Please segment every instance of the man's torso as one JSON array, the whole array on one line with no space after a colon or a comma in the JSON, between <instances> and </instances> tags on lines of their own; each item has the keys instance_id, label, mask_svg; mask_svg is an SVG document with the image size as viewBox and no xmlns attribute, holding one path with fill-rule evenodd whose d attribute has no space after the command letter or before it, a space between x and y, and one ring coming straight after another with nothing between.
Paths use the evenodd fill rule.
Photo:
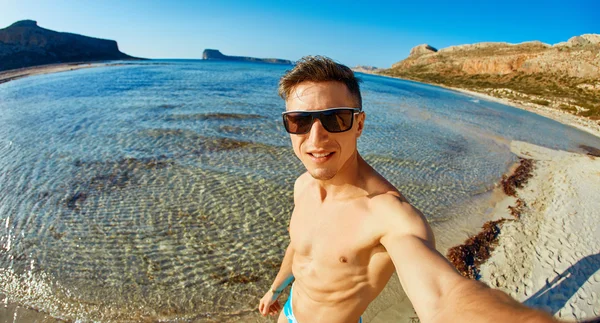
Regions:
<instances>
[{"instance_id":1,"label":"man's torso","mask_svg":"<svg viewBox=\"0 0 600 323\"><path fill-rule=\"evenodd\" d=\"M308 183L300 184L295 207L290 224L291 245L294 250L293 271L296 280L294 284L293 307L294 313L299 322L355 322L385 286L394 271L394 266L384 247L379 242L379 224L376 216L370 206L370 199L372 195L367 192L361 196L340 201L330 200L321 201L314 187L311 187L310 180L304 180ZM390 188L388 182L380 183L375 191Z\"/></svg>"}]
</instances>

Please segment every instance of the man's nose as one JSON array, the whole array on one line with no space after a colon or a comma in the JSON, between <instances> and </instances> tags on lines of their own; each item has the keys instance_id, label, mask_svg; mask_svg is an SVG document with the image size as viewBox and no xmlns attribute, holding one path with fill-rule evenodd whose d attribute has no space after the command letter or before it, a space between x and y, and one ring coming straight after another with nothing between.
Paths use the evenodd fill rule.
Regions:
<instances>
[{"instance_id":1,"label":"man's nose","mask_svg":"<svg viewBox=\"0 0 600 323\"><path fill-rule=\"evenodd\" d=\"M318 142L323 141L327 139L329 135L329 133L323 126L320 120L316 118L312 125L311 129L309 133L309 140L314 142Z\"/></svg>"}]
</instances>

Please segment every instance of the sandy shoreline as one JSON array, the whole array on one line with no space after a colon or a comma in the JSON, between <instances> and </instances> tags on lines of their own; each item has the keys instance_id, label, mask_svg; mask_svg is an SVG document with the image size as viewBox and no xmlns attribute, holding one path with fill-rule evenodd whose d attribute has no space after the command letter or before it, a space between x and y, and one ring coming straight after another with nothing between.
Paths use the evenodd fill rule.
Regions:
<instances>
[{"instance_id":1,"label":"sandy shoreline","mask_svg":"<svg viewBox=\"0 0 600 323\"><path fill-rule=\"evenodd\" d=\"M26 77L36 75L54 73L76 70L80 69L89 68L122 65L117 63L59 63L61 64L56 64L36 66L0 72L0 84Z\"/></svg>"},{"instance_id":2,"label":"sandy shoreline","mask_svg":"<svg viewBox=\"0 0 600 323\"><path fill-rule=\"evenodd\" d=\"M499 98L485 94L473 91L457 88L447 87L439 85L436 85L478 98L499 103L524 110L543 116L556 121L579 129L585 131L598 137L600 137L600 124L596 121L583 117L578 116L553 108L543 106L531 103L521 102Z\"/></svg>"},{"instance_id":3,"label":"sandy shoreline","mask_svg":"<svg viewBox=\"0 0 600 323\"><path fill-rule=\"evenodd\" d=\"M481 268L481 280L491 286L503 290L526 305L544 310L562 319L577 320L600 316L600 158L550 149L522 142L511 142L511 151L520 157L534 160L534 175L522 189L517 190L517 196L526 203L520 220L507 222L502 227L497 247L490 258Z\"/></svg>"}]
</instances>

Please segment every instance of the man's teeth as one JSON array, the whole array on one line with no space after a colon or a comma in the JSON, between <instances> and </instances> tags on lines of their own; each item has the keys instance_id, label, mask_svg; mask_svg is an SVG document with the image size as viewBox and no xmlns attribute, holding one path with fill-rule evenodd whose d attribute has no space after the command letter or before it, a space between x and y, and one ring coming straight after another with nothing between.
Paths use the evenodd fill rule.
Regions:
<instances>
[{"instance_id":1,"label":"man's teeth","mask_svg":"<svg viewBox=\"0 0 600 323\"><path fill-rule=\"evenodd\" d=\"M325 157L330 155L332 153L330 152L328 153L312 153L313 156L319 158Z\"/></svg>"}]
</instances>

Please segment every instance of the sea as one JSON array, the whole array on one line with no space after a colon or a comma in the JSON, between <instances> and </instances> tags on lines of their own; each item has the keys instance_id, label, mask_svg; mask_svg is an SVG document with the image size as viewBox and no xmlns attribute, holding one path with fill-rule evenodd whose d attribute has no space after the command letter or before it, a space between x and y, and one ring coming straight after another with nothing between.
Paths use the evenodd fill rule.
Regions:
<instances>
[{"instance_id":1,"label":"sea","mask_svg":"<svg viewBox=\"0 0 600 323\"><path fill-rule=\"evenodd\" d=\"M293 207L292 191L294 180L305 170L291 149L289 136L283 128L281 114L286 106L277 93L278 79L293 66L257 63L190 60L151 60L27 77L0 85L0 290L5 308L16 305L58 320L86 322L147 321L186 322L227 322L257 316L257 303L273 281L289 241L287 228ZM359 73L366 117L365 128L357 146L362 156L423 212L433 226L451 221L478 222L489 207L484 201L518 158L510 152L510 141L517 140L566 151L581 152L580 144L600 148L600 138L532 113L446 89L415 82Z\"/></svg>"}]
</instances>

